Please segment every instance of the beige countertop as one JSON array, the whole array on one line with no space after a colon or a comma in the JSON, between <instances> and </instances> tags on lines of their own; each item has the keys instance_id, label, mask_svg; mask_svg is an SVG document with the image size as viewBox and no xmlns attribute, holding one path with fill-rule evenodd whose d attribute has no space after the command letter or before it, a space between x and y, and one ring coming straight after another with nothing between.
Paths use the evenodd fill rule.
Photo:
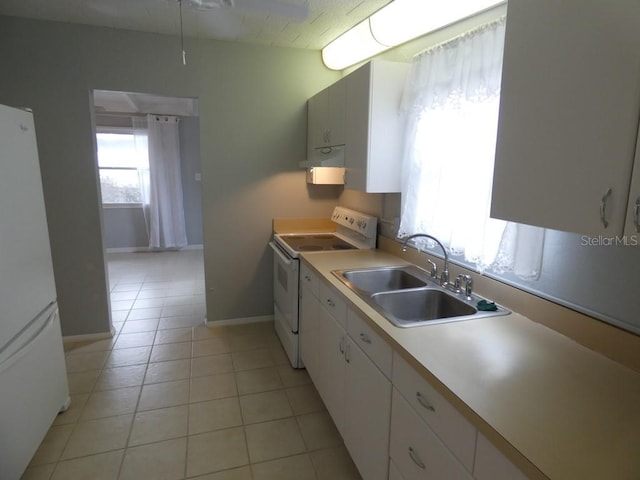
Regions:
<instances>
[{"instance_id":1,"label":"beige countertop","mask_svg":"<svg viewBox=\"0 0 640 480\"><path fill-rule=\"evenodd\" d=\"M395 327L331 274L333 270L409 263L397 257L377 250L349 252L302 254L304 260L348 299L350 303L368 317L372 325L483 433L490 438L517 465L532 478L569 479L583 480L590 479L640 479L640 374L585 347L551 329L518 314L404 329Z\"/></svg>"}]
</instances>

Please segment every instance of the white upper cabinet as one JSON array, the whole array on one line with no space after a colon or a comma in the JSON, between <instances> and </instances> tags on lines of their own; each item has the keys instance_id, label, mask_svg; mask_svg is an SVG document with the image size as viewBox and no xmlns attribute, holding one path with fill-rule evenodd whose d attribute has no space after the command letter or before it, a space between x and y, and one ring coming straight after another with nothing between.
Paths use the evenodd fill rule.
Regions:
<instances>
[{"instance_id":1,"label":"white upper cabinet","mask_svg":"<svg viewBox=\"0 0 640 480\"><path fill-rule=\"evenodd\" d=\"M379 60L373 60L346 76L346 118L345 187L371 193L400 192L402 145L404 132L402 118L399 111L401 96L409 66L409 64Z\"/></svg>"},{"instance_id":2,"label":"white upper cabinet","mask_svg":"<svg viewBox=\"0 0 640 480\"><path fill-rule=\"evenodd\" d=\"M313 158L317 154L316 150L345 144L345 103L346 85L343 78L309 99L307 104L308 128L308 140L307 144L308 148L307 154L309 158Z\"/></svg>"},{"instance_id":3,"label":"white upper cabinet","mask_svg":"<svg viewBox=\"0 0 640 480\"><path fill-rule=\"evenodd\" d=\"M605 2L585 2L581 0L509 0L491 216L528 224L592 235L618 235L637 231L633 221L633 210L640 192L640 159L636 165L636 178L632 178L640 112L640 3L636 0L613 0Z\"/></svg>"}]
</instances>

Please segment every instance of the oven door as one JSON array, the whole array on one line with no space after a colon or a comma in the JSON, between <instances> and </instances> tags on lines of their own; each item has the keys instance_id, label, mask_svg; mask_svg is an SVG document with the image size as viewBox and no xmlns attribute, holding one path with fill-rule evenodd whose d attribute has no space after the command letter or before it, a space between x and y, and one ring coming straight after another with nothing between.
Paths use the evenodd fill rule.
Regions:
<instances>
[{"instance_id":1,"label":"oven door","mask_svg":"<svg viewBox=\"0 0 640 480\"><path fill-rule=\"evenodd\" d=\"M297 334L298 330L298 303L299 261L286 255L273 241L269 243L274 252L273 268L274 282L274 303L277 309L278 316L282 316L287 329L293 334Z\"/></svg>"}]
</instances>

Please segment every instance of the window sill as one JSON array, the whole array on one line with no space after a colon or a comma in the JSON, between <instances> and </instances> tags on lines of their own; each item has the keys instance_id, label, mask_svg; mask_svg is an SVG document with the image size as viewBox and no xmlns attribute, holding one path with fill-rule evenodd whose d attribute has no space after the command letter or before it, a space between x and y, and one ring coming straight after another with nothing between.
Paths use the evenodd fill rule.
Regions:
<instances>
[{"instance_id":1,"label":"window sill","mask_svg":"<svg viewBox=\"0 0 640 480\"><path fill-rule=\"evenodd\" d=\"M103 209L141 209L143 208L143 204L139 203L103 203L102 206Z\"/></svg>"}]
</instances>

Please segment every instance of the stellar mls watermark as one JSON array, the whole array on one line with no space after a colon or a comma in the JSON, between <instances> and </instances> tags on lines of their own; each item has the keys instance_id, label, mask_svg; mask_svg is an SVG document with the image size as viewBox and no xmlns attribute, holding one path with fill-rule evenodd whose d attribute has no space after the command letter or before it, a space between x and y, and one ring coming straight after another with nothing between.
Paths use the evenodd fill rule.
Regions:
<instances>
[{"instance_id":1,"label":"stellar mls watermark","mask_svg":"<svg viewBox=\"0 0 640 480\"><path fill-rule=\"evenodd\" d=\"M580 246L640 246L640 236L638 235L607 236L600 235L596 236L592 236L582 235Z\"/></svg>"}]
</instances>

